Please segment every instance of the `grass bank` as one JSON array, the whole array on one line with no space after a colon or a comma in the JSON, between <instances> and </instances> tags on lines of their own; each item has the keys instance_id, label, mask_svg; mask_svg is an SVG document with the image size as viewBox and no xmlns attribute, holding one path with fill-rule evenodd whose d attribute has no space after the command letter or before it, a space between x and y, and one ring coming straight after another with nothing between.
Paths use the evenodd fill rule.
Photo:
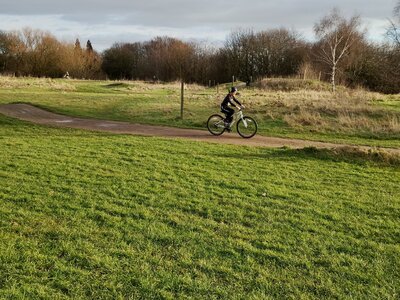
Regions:
<instances>
[{"instance_id":1,"label":"grass bank","mask_svg":"<svg viewBox=\"0 0 400 300\"><path fill-rule=\"evenodd\" d=\"M260 125L259 133L263 135L286 137L385 147L400 147L400 96L372 93L361 90L351 90L340 87L335 95L329 92L329 86L320 82L271 79L260 86L248 89L241 88L240 100L247 106L246 113L255 117ZM192 128L204 128L209 115L219 111L219 105L226 92L225 87L215 88L205 88L195 85L188 85L186 89L184 121L180 119L180 88L178 84L155 84L140 82L124 82L61 80L0 77L0 103L23 102L31 103L53 111L77 116Z\"/></svg>"},{"instance_id":2,"label":"grass bank","mask_svg":"<svg viewBox=\"0 0 400 300\"><path fill-rule=\"evenodd\" d=\"M236 298L259 299L345 299L398 299L400 282L400 235L398 223L400 216L400 168L389 164L311 150L265 149L217 145L168 139L122 136L36 126L0 116L0 298L61 299L94 298L98 299L189 298L228 299Z\"/></svg>"}]
</instances>

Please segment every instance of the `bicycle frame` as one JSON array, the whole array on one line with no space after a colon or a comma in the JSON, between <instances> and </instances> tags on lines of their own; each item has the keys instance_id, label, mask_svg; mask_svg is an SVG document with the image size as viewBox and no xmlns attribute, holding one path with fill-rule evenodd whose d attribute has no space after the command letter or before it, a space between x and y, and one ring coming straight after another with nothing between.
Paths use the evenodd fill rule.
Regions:
<instances>
[{"instance_id":1,"label":"bicycle frame","mask_svg":"<svg viewBox=\"0 0 400 300\"><path fill-rule=\"evenodd\" d=\"M234 114L233 119L229 127L231 128L233 125L241 119L242 119L245 126L247 129L247 123L245 119L243 117L243 113L241 109L239 111Z\"/></svg>"},{"instance_id":2,"label":"bicycle frame","mask_svg":"<svg viewBox=\"0 0 400 300\"><path fill-rule=\"evenodd\" d=\"M247 129L247 123L245 119L244 118L242 110L238 110L240 111L234 113L232 122L230 123L229 128L232 128L233 125L241 119L243 120L243 123ZM225 128L224 122L223 120L214 125L216 125L221 128Z\"/></svg>"}]
</instances>

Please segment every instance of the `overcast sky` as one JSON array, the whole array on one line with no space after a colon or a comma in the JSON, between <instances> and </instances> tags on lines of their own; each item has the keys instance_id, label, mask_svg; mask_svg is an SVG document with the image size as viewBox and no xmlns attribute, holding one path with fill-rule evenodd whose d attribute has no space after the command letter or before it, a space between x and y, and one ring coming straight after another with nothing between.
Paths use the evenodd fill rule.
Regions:
<instances>
[{"instance_id":1,"label":"overcast sky","mask_svg":"<svg viewBox=\"0 0 400 300\"><path fill-rule=\"evenodd\" d=\"M357 13L362 17L363 25L368 31L368 36L371 40L382 41L395 4L399 0L334 0L330 1L314 0L228 0L95 0L0 0L0 30L17 30L27 26L38 29L49 31L60 39L70 41L80 38L83 45L89 38L95 49L100 51L109 47L115 42L131 42L148 40L156 36L166 35L187 40L193 39L218 44L222 43L231 30L242 28L251 28L258 30L284 27L295 30L309 40L313 39L313 25L333 8L337 6L347 18Z\"/></svg>"}]
</instances>

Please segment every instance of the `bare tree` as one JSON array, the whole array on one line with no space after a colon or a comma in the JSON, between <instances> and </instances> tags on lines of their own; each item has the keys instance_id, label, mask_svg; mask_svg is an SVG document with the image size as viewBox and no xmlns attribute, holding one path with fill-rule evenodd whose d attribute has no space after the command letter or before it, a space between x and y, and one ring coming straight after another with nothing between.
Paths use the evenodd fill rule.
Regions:
<instances>
[{"instance_id":1,"label":"bare tree","mask_svg":"<svg viewBox=\"0 0 400 300\"><path fill-rule=\"evenodd\" d=\"M136 79L140 78L140 72L139 68L140 64L143 59L142 51L143 47L140 42L129 44L131 43L118 43L114 44L111 48L104 51L103 56L102 68L105 73L112 79Z\"/></svg>"},{"instance_id":2,"label":"bare tree","mask_svg":"<svg viewBox=\"0 0 400 300\"><path fill-rule=\"evenodd\" d=\"M296 74L303 60L303 58L299 50L301 44L300 39L296 33L283 28L265 31L255 32L252 30L238 30L231 33L228 37L225 43L225 49L229 63L230 73L243 80L258 79L267 76L286 76Z\"/></svg>"},{"instance_id":3,"label":"bare tree","mask_svg":"<svg viewBox=\"0 0 400 300\"><path fill-rule=\"evenodd\" d=\"M4 72L7 68L8 58L10 50L10 40L8 35L6 32L0 31L0 71Z\"/></svg>"},{"instance_id":4,"label":"bare tree","mask_svg":"<svg viewBox=\"0 0 400 300\"><path fill-rule=\"evenodd\" d=\"M256 38L256 46L254 47L256 51L255 69L257 70L257 77L272 76L287 76L296 74L300 66L304 60L304 56L301 50L304 46L296 32L288 30L284 28L258 32Z\"/></svg>"},{"instance_id":5,"label":"bare tree","mask_svg":"<svg viewBox=\"0 0 400 300\"><path fill-rule=\"evenodd\" d=\"M146 65L146 73L155 79L165 81L171 81L185 78L185 81L190 75L190 65L195 55L195 49L193 45L171 37L157 37L145 43L144 46Z\"/></svg>"},{"instance_id":6,"label":"bare tree","mask_svg":"<svg viewBox=\"0 0 400 300\"><path fill-rule=\"evenodd\" d=\"M62 53L63 44L57 40L54 36L47 32L39 30L35 30L27 27L18 33L19 40L22 42L23 46L20 60L22 64L20 65L18 70L21 75L39 76L60 77L63 73L61 61L62 61L61 53Z\"/></svg>"},{"instance_id":7,"label":"bare tree","mask_svg":"<svg viewBox=\"0 0 400 300\"><path fill-rule=\"evenodd\" d=\"M390 25L390 26L387 31L387 36L388 36L390 40L392 40L397 47L400 47L400 0L399 0L397 4L394 9L393 13L394 19L389 19Z\"/></svg>"},{"instance_id":8,"label":"bare tree","mask_svg":"<svg viewBox=\"0 0 400 300\"><path fill-rule=\"evenodd\" d=\"M324 17L319 23L315 24L314 29L316 35L318 39L317 44L317 53L315 54L318 60L329 67L330 71L329 71L332 87L332 91L336 92L336 75L340 62L348 55L353 44L363 34L358 31L360 24L360 16L354 16L348 20L341 16L338 10L334 9L331 13Z\"/></svg>"}]
</instances>

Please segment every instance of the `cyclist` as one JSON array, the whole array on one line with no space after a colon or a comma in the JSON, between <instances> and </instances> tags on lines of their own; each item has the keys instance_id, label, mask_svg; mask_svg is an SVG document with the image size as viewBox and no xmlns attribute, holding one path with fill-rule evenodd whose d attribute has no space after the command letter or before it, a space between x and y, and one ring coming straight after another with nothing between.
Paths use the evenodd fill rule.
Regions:
<instances>
[{"instance_id":1,"label":"cyclist","mask_svg":"<svg viewBox=\"0 0 400 300\"><path fill-rule=\"evenodd\" d=\"M231 124L233 118L232 117L234 113L234 109L233 109L228 106L235 106L237 109L244 108L244 107L235 97L238 91L236 87L232 87L230 91L224 99L221 104L221 112L222 112L226 115L225 122L225 126L230 132L230 122Z\"/></svg>"}]
</instances>

